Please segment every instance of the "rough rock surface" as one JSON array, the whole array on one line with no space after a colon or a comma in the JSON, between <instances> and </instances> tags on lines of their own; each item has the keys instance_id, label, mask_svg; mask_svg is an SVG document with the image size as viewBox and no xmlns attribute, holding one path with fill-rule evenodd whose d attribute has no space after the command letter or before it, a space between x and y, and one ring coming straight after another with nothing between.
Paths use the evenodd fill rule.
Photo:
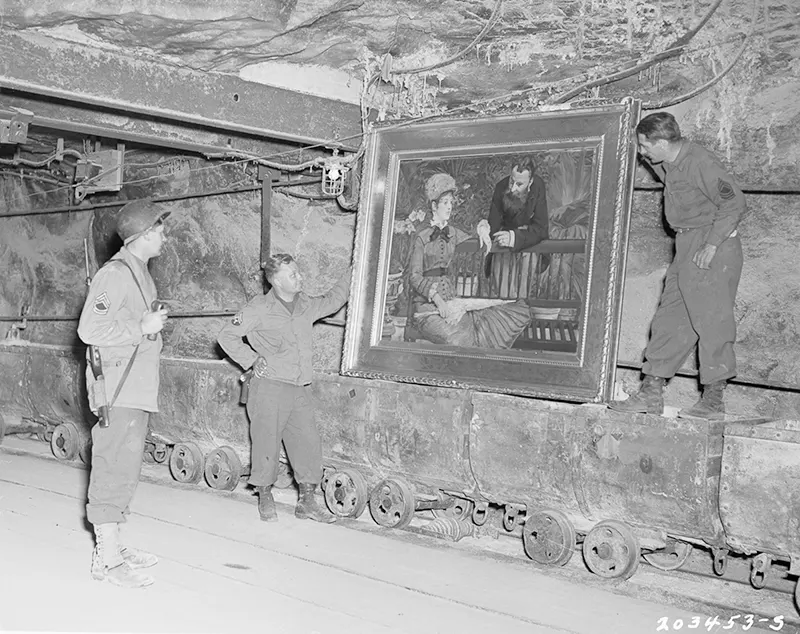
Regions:
<instances>
[{"instance_id":1,"label":"rough rock surface","mask_svg":"<svg viewBox=\"0 0 800 634\"><path fill-rule=\"evenodd\" d=\"M321 69L346 73L357 86L366 76L374 81L367 99L387 117L422 115L446 111L468 114L530 110L555 101L572 88L663 52L694 26L713 4L708 0L616 0L496 1L272 0L226 2L157 0L45 2L7 0L3 6L3 26L115 50L139 58L215 72L251 74L262 64L278 62L300 74ZM671 106L686 135L717 152L748 193L749 213L741 228L746 260L738 298L740 376L754 380L800 385L797 349L798 266L795 255L800 219L800 98L800 22L796 2L725 0L682 54L653 65L625 79L576 95L582 106L633 94L653 106L707 83L735 58L746 33L747 46L731 72L698 96ZM233 309L261 290L258 255L260 201L257 192L176 202L170 246L152 269L158 283L178 311ZM0 283L0 312L14 316L27 304L31 313L69 315L78 312L84 294L83 246L92 213L74 213L0 219L0 264L8 273ZM309 291L324 292L344 268L352 248L354 218L331 202L302 201L276 193L273 202L273 250L294 251L307 273ZM673 245L663 226L659 193L639 191L634 198L619 359L636 362L640 357ZM126 188L125 196L186 193L254 182L254 174L229 168L179 179L191 164L180 159L159 167L160 181ZM18 211L64 204L59 191L42 196L47 187L3 163L0 167L1 209ZM215 358L214 336L221 319L174 319L167 330L169 355ZM796 399L786 394L736 388L731 393L735 407L752 412L797 412ZM336 370L341 349L341 329L320 326L315 361L320 369ZM29 323L27 337L61 344L75 339L70 322ZM450 64L418 75L397 72L445 60L466 47L500 5L496 23L474 49ZM113 210L95 212L95 234L109 235ZM693 399L693 381L675 381L674 402ZM101 238L94 243L99 261L110 255ZM625 387L635 386L635 372L619 372ZM637 184L652 185L645 170L638 170ZM36 140L46 149L56 142L52 137Z\"/></svg>"}]
</instances>

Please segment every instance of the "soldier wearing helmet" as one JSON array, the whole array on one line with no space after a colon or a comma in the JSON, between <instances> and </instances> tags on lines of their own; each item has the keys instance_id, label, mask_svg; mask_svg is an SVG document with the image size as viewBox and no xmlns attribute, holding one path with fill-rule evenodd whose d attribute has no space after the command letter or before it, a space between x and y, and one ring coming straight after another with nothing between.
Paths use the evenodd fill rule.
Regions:
<instances>
[{"instance_id":1,"label":"soldier wearing helmet","mask_svg":"<svg viewBox=\"0 0 800 634\"><path fill-rule=\"evenodd\" d=\"M124 245L97 273L91 283L78 325L78 335L83 342L99 351L103 380L99 381L87 362L87 388L91 409L97 414L101 406L108 407L108 426L95 425L92 430L92 457L88 493L87 518L94 528L96 543L92 559L92 577L126 587L143 587L152 584L152 579L136 570L157 564L156 556L121 545L119 527L125 521L139 478L150 413L158 411L159 368L162 341L160 333L167 319L167 309L154 309L157 289L148 269L149 260L160 255L164 242L164 220L171 212L150 201L135 201L124 206L118 214L116 230Z\"/></svg>"}]
</instances>

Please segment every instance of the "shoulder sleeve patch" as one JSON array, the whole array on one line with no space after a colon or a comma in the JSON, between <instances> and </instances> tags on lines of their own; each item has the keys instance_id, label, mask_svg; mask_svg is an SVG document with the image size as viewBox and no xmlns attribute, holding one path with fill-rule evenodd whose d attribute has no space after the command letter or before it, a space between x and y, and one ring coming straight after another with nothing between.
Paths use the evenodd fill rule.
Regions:
<instances>
[{"instance_id":1,"label":"shoulder sleeve patch","mask_svg":"<svg viewBox=\"0 0 800 634\"><path fill-rule=\"evenodd\" d=\"M231 323L236 326L238 326L242 324L242 320L243 316L242 312L240 311L232 318Z\"/></svg>"},{"instance_id":2,"label":"shoulder sleeve patch","mask_svg":"<svg viewBox=\"0 0 800 634\"><path fill-rule=\"evenodd\" d=\"M730 183L720 178L718 181L718 190L720 197L724 200L732 200L735 196L735 191Z\"/></svg>"},{"instance_id":3,"label":"shoulder sleeve patch","mask_svg":"<svg viewBox=\"0 0 800 634\"><path fill-rule=\"evenodd\" d=\"M94 313L101 315L106 315L110 308L110 301L106 293L104 291L94 299L93 305L93 309Z\"/></svg>"}]
</instances>

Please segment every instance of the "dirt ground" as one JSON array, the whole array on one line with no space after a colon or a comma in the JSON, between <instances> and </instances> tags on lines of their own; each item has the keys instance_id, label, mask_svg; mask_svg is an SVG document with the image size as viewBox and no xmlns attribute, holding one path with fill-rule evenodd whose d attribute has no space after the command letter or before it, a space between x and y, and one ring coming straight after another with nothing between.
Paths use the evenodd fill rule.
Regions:
<instances>
[{"instance_id":1,"label":"dirt ground","mask_svg":"<svg viewBox=\"0 0 800 634\"><path fill-rule=\"evenodd\" d=\"M295 498L294 489L278 491L279 523L259 523L254 501L237 492L224 494L197 487L142 481L136 495L132 515L122 535L130 544L157 554L161 562L151 571L157 582L145 590L127 590L91 580L89 570L92 537L85 523L84 504L87 471L44 455L45 444L9 437L0 448L0 630L14 631L195 633L257 631L293 634L417 634L461 632L616 634L687 630L697 614L574 581L523 562L507 562L469 552L438 540L391 530L353 530L353 520L329 526L295 519L291 513ZM707 630L702 624L693 631L723 631L718 627Z\"/></svg>"}]
</instances>

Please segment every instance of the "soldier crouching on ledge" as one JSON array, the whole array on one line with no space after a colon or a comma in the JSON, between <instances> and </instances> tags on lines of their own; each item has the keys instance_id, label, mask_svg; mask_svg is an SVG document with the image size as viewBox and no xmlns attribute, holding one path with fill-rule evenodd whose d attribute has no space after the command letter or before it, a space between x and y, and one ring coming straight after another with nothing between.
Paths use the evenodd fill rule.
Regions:
<instances>
[{"instance_id":1,"label":"soldier crouching on ledge","mask_svg":"<svg viewBox=\"0 0 800 634\"><path fill-rule=\"evenodd\" d=\"M295 511L295 517L329 523L337 518L315 502L315 490L322 477L322 459L321 440L316 426L311 388L312 376L312 327L314 322L339 310L347 302L350 279L350 268L325 296L311 298L301 291L302 277L292 256L278 253L263 263L264 275L273 288L267 294L253 298L218 334L218 343L231 359L246 370L253 367L246 407L250 425L251 449L251 475L248 482L255 487L259 498L258 509L262 521L274 521L278 519L271 489L276 480L281 445L283 441L299 488L300 495Z\"/></svg>"},{"instance_id":2,"label":"soldier crouching on ledge","mask_svg":"<svg viewBox=\"0 0 800 634\"><path fill-rule=\"evenodd\" d=\"M93 525L96 538L91 570L94 578L125 587L146 587L154 580L136 570L156 565L156 556L121 545L119 525L125 522L139 479L150 413L158 411L159 367L162 344L161 331L167 319L166 309L155 307L157 289L148 269L149 260L160 255L164 241L163 220L171 213L150 201L136 201L123 206L117 219L117 232L125 245L97 273L91 283L78 325L78 335L95 357L87 366L87 386L91 408L101 419L92 429L92 456L88 492L87 519ZM102 365L102 374L95 378L93 370Z\"/></svg>"}]
</instances>

